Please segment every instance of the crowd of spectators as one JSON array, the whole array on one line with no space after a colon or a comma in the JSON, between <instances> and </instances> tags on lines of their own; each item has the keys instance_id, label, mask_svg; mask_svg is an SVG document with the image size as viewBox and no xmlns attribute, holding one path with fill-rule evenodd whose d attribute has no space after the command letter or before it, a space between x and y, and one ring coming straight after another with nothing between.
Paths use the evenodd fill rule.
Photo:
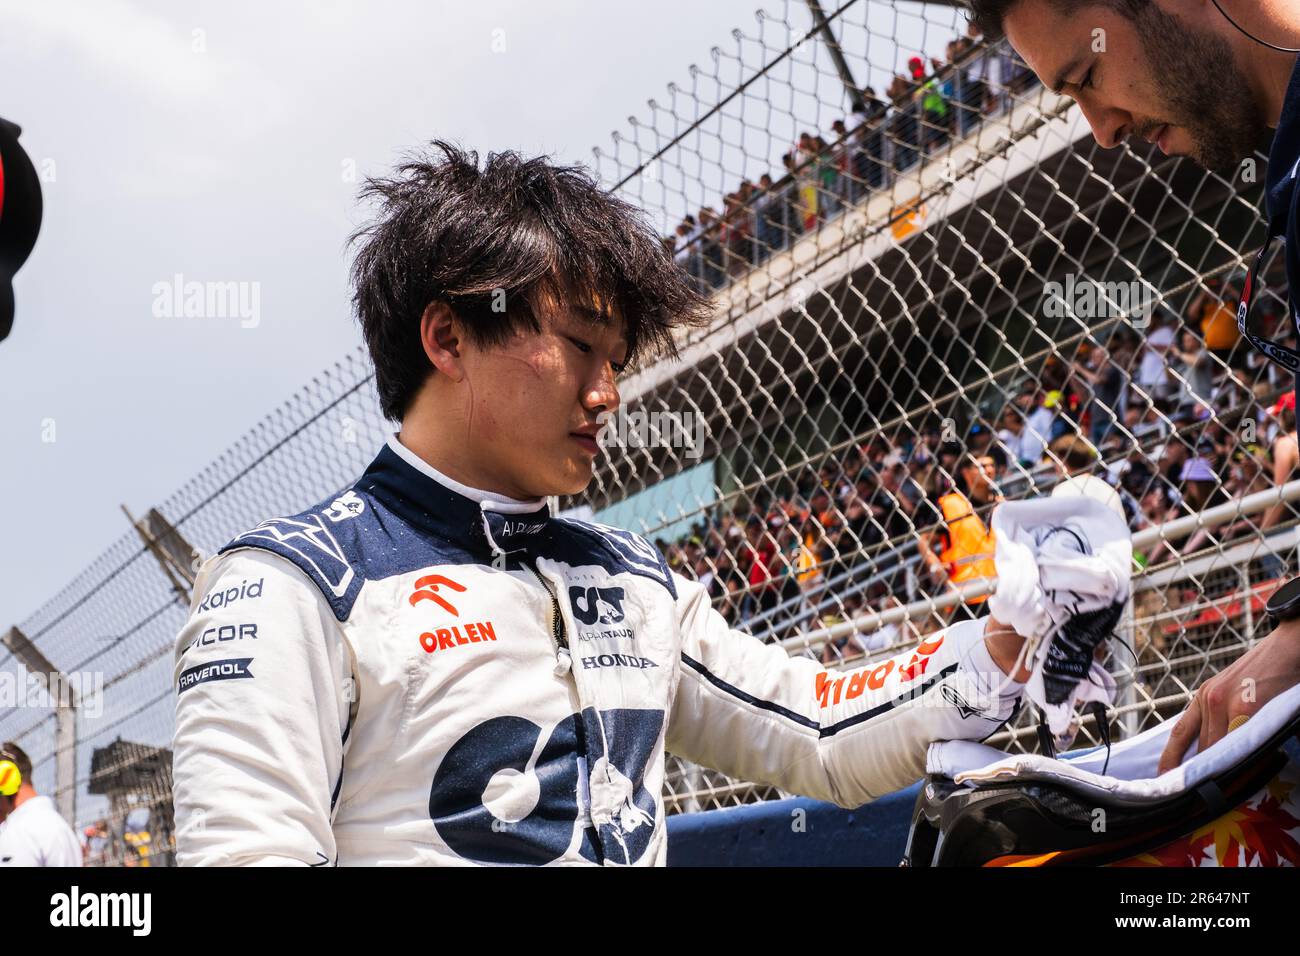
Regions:
<instances>
[{"instance_id":1,"label":"crowd of spectators","mask_svg":"<svg viewBox=\"0 0 1300 956\"><path fill-rule=\"evenodd\" d=\"M1007 390L1002 408L984 411L953 434L953 421L934 417L873 436L739 499L733 506L696 524L685 537L657 542L673 569L703 582L726 619L772 639L794 622L817 627L947 590L954 569L944 556L948 528L941 500L955 489L967 498L984 523L998 500L1048 492L1065 475L1096 474L1116 488L1134 532L1291 480L1300 461L1292 383L1284 381L1222 319L1236 310L1236 285L1211 282L1191 302L1183 317L1156 314L1141 335L1127 324L1103 345L1082 346L1072 360L1051 358L1031 377ZM1265 531L1291 516L1281 504L1266 513L1164 539L1134 555L1138 563L1158 564ZM1279 301L1262 303L1262 333L1285 342L1295 337ZM854 639L850 651L866 651L898 639L895 627ZM899 626L925 632L946 622L936 619ZM845 641L825 645L829 658L845 652Z\"/></svg>"},{"instance_id":2,"label":"crowd of spectators","mask_svg":"<svg viewBox=\"0 0 1300 956\"><path fill-rule=\"evenodd\" d=\"M954 491L965 497L983 523L999 499L1045 493L1064 476L1095 473L1116 488L1134 532L1290 480L1300 463L1291 380L1239 338L1235 313L1241 283L1209 277L1181 316L1160 308L1145 328L1132 321L1066 359L1057 354L1004 394L1004 404L955 421L932 415L918 426L906 424L816 461L695 524L686 536L657 542L673 569L703 582L726 619L768 639L892 607L954 586L949 533ZM895 177L972 131L1038 82L1004 42L984 43L974 29L947 44L945 60L913 58L880 97L867 87L850 119L836 120L825 134L805 130L782 159L783 170L740 183L720 204L685 216L665 245L704 289L722 288L791 243L891 185ZM1291 517L1281 504L1266 513L1164 539L1134 555L1138 563L1157 564L1264 531ZM945 623L934 616L824 645L823 660L895 644L904 628L921 635ZM1283 342L1295 337L1279 299L1259 305L1260 333Z\"/></svg>"},{"instance_id":3,"label":"crowd of spectators","mask_svg":"<svg viewBox=\"0 0 1300 956\"><path fill-rule=\"evenodd\" d=\"M664 245L704 289L719 289L807 232L812 232L871 195L890 186L894 178L955 139L965 137L987 117L1004 110L1012 100L1038 82L1005 42L985 44L972 24L969 34L947 43L946 59L931 58L929 68L920 56L910 58L907 71L894 76L882 100L871 86L861 90L861 100L849 120L836 120L826 135L805 131L782 158L783 169L776 178L765 172L756 183L747 179L722 199L721 212L710 205L684 217Z\"/></svg>"}]
</instances>

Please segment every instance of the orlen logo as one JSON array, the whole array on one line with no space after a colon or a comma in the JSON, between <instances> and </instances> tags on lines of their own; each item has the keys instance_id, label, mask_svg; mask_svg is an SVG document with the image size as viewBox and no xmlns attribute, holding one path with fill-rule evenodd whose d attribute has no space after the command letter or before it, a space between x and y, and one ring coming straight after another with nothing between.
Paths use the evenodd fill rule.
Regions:
<instances>
[{"instance_id":1,"label":"orlen logo","mask_svg":"<svg viewBox=\"0 0 1300 956\"><path fill-rule=\"evenodd\" d=\"M821 709L846 700L852 700L862 695L867 689L878 690L883 687L894 668L897 658L890 658L873 668L864 668L836 678L825 672L817 673L815 690ZM898 673L900 685L906 683L924 674L931 656L941 645L945 636L941 633L917 646L907 664L899 667Z\"/></svg>"},{"instance_id":2,"label":"orlen logo","mask_svg":"<svg viewBox=\"0 0 1300 956\"><path fill-rule=\"evenodd\" d=\"M409 603L414 606L421 601L431 600L454 616L459 616L458 612L454 606L438 593L439 588L445 586L457 592L465 592L466 588L453 580L441 575L434 574L419 578L415 583L416 590L409 596Z\"/></svg>"},{"instance_id":3,"label":"orlen logo","mask_svg":"<svg viewBox=\"0 0 1300 956\"><path fill-rule=\"evenodd\" d=\"M497 640L493 624L489 620L437 628L431 632L426 631L420 634L419 640L422 648L429 653L475 643L493 642ZM408 600L412 607L423 601L432 601L453 616L459 617L459 611L438 591L443 587L459 593L467 591L464 586L442 575L434 574L421 577L415 583L415 589Z\"/></svg>"}]
</instances>

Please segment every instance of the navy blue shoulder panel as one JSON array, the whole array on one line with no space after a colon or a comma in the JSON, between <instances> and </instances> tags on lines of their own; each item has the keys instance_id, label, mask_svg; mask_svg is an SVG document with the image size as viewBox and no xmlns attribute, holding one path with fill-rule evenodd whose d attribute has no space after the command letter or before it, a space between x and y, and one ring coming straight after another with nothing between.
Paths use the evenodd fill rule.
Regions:
<instances>
[{"instance_id":1,"label":"navy blue shoulder panel","mask_svg":"<svg viewBox=\"0 0 1300 956\"><path fill-rule=\"evenodd\" d=\"M547 542L545 556L575 566L596 563L610 573L629 573L642 576L661 584L676 601L677 595L675 583L665 560L658 550L643 537L632 532L598 523L557 516L553 519L554 531Z\"/></svg>"},{"instance_id":2,"label":"navy blue shoulder panel","mask_svg":"<svg viewBox=\"0 0 1300 956\"><path fill-rule=\"evenodd\" d=\"M300 568L322 593L339 621L346 620L366 580L377 580L435 565L478 563L480 559L446 537L422 533L359 485L298 515L270 519L236 537L218 551L224 553L241 548L257 548L277 554Z\"/></svg>"},{"instance_id":3,"label":"navy blue shoulder panel","mask_svg":"<svg viewBox=\"0 0 1300 956\"><path fill-rule=\"evenodd\" d=\"M271 519L231 540L219 553L241 548L257 548L274 553L293 563L318 587L340 622L347 619L366 580L379 580L433 566L489 564L493 553L484 525L484 513L478 504L424 475L385 446L353 488L296 515ZM523 541L522 548L505 548L514 555L537 553L577 566L597 564L612 573L634 573L658 582L676 599L676 588L665 560L655 547L637 534L592 522L547 518L545 507L514 522L525 526L503 536Z\"/></svg>"}]
</instances>

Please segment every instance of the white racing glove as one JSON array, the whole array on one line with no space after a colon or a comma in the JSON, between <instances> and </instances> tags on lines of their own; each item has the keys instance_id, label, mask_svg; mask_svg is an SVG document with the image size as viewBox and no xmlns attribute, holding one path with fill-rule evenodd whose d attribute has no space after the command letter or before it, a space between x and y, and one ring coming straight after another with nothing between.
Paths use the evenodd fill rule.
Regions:
<instances>
[{"instance_id":1,"label":"white racing glove","mask_svg":"<svg viewBox=\"0 0 1300 956\"><path fill-rule=\"evenodd\" d=\"M1025 693L1042 709L1059 750L1067 748L1078 728L1074 709L1095 700L1107 706L1114 700L1115 682L1094 658L1095 651L1113 632L1131 592L1132 537L1121 513L1087 492L1003 503L993 512L998 590L989 598L990 614L1026 637L1026 652L1031 672Z\"/></svg>"}]
</instances>

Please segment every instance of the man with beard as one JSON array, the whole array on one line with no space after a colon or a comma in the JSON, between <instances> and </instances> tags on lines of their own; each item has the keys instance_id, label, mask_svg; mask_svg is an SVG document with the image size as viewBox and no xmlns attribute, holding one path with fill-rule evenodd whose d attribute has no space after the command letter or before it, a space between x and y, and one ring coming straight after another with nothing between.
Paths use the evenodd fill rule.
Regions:
<instances>
[{"instance_id":1,"label":"man with beard","mask_svg":"<svg viewBox=\"0 0 1300 956\"><path fill-rule=\"evenodd\" d=\"M1270 238L1285 236L1287 272L1298 327L1295 290L1300 290L1300 221L1295 184L1300 163L1300 1L1282 0L966 0L976 24L990 40L1004 36L1050 90L1074 98L1102 148L1113 148L1134 137L1156 144L1166 155L1185 155L1211 170L1229 175L1273 134L1265 189ZM1300 681L1300 620L1287 620L1224 671L1204 683L1171 735L1159 766L1161 773L1180 763L1194 739L1203 751L1281 692ZM1246 333L1252 344L1294 372L1300 362L1297 353ZM1245 325L1256 269L1245 287L1238 322ZM1253 681L1254 695L1238 692Z\"/></svg>"}]
</instances>

